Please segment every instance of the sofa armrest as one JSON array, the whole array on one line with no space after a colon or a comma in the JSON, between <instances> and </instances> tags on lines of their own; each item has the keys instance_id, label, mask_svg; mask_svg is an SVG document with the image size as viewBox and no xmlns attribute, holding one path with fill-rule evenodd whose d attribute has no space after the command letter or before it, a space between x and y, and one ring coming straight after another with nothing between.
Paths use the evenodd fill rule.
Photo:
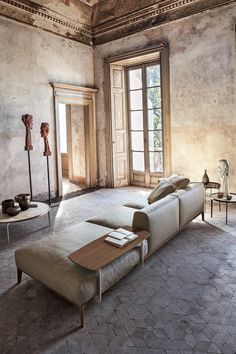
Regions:
<instances>
[{"instance_id":1,"label":"sofa armrest","mask_svg":"<svg viewBox=\"0 0 236 354\"><path fill-rule=\"evenodd\" d=\"M179 204L178 199L174 196L168 196L134 213L133 223L133 227L140 229L145 229L150 231L151 235L149 239L149 252L152 252L159 247L164 243L178 231L179 227Z\"/></svg>"}]
</instances>

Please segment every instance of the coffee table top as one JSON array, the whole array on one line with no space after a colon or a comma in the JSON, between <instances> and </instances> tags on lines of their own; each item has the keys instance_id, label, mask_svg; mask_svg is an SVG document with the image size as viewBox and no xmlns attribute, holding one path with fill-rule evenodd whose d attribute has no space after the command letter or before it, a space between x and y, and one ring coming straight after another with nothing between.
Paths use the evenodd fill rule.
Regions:
<instances>
[{"instance_id":1,"label":"coffee table top","mask_svg":"<svg viewBox=\"0 0 236 354\"><path fill-rule=\"evenodd\" d=\"M211 199L213 199L215 201L227 203L236 203L236 193L230 193L228 194L232 196L232 199L230 200L226 199L225 197L221 198L218 197L218 193L214 193L212 194L211 195Z\"/></svg>"},{"instance_id":2,"label":"coffee table top","mask_svg":"<svg viewBox=\"0 0 236 354\"><path fill-rule=\"evenodd\" d=\"M7 214L3 214L2 212L2 208L0 205L0 223L11 223L23 221L37 217L45 214L49 212L49 205L39 202L33 202L33 203L38 205L38 207L30 208L24 211L21 211L18 215L14 216L10 216Z\"/></svg>"},{"instance_id":3,"label":"coffee table top","mask_svg":"<svg viewBox=\"0 0 236 354\"><path fill-rule=\"evenodd\" d=\"M147 238L151 235L148 231L136 231L138 232L133 232L139 236L135 240L131 241L122 247L119 248L108 243L103 240L107 237L107 234L95 240L76 251L70 254L68 257L71 261L80 266L90 270L95 271L107 265L118 258L131 250L137 246ZM127 227L123 227L127 229L132 230L132 229Z\"/></svg>"}]
</instances>

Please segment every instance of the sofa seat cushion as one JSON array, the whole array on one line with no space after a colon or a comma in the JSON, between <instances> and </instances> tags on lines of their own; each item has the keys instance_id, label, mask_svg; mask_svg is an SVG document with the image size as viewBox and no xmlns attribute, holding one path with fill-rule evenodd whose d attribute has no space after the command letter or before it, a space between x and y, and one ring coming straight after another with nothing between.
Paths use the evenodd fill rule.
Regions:
<instances>
[{"instance_id":1,"label":"sofa seat cushion","mask_svg":"<svg viewBox=\"0 0 236 354\"><path fill-rule=\"evenodd\" d=\"M97 292L97 281L95 272L90 271L76 265L68 259L69 254L111 231L112 229L85 222L58 232L53 232L47 237L41 240L32 242L32 243L16 251L15 256L16 264L19 269L33 278L41 282L49 288L76 305L82 305L95 296ZM139 262L139 253L138 249L134 249L102 269L102 289L105 289L123 276ZM147 243L145 245L145 255L148 252Z\"/></svg>"},{"instance_id":2,"label":"sofa seat cushion","mask_svg":"<svg viewBox=\"0 0 236 354\"><path fill-rule=\"evenodd\" d=\"M94 296L96 289L96 280L95 273L79 267L68 259L69 254L98 238L111 231L111 229L85 222L58 232L53 232L47 237L43 239L32 243L16 251L15 256L17 267L31 277L40 281L48 287L67 299L72 302L78 304L82 304Z\"/></svg>"},{"instance_id":3,"label":"sofa seat cushion","mask_svg":"<svg viewBox=\"0 0 236 354\"><path fill-rule=\"evenodd\" d=\"M124 203L124 206L135 209L138 209L139 210L144 208L149 205L148 200L147 202L147 197L145 197L143 198L138 199L135 201L126 203L125 205Z\"/></svg>"},{"instance_id":4,"label":"sofa seat cushion","mask_svg":"<svg viewBox=\"0 0 236 354\"><path fill-rule=\"evenodd\" d=\"M132 226L134 211L135 213L135 209L124 206L118 206L108 210L104 213L98 216L91 219L87 220L87 222L115 229L126 226Z\"/></svg>"},{"instance_id":5,"label":"sofa seat cushion","mask_svg":"<svg viewBox=\"0 0 236 354\"><path fill-rule=\"evenodd\" d=\"M202 183L190 183L185 189L181 189L172 194L173 195L177 197L178 197L179 201L180 217L180 228L181 228L185 225L192 220L202 212L204 211L204 188Z\"/></svg>"}]
</instances>

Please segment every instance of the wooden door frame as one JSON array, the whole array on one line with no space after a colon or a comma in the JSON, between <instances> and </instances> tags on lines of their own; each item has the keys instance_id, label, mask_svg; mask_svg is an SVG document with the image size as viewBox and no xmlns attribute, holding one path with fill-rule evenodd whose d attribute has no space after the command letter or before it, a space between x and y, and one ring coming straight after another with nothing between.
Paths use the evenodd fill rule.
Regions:
<instances>
[{"instance_id":1,"label":"wooden door frame","mask_svg":"<svg viewBox=\"0 0 236 354\"><path fill-rule=\"evenodd\" d=\"M95 102L95 94L99 90L85 87L81 87L73 85L56 83L51 83L53 88L54 96L55 117L56 145L56 153L57 175L57 196L62 196L62 169L60 147L60 133L59 110L59 103L70 105L77 105L84 106L88 111L86 122L86 126L88 127L85 132L86 156L86 183L89 187L93 187L97 185L97 157L96 134L96 125Z\"/></svg>"},{"instance_id":2,"label":"wooden door frame","mask_svg":"<svg viewBox=\"0 0 236 354\"><path fill-rule=\"evenodd\" d=\"M127 52L114 56L105 59L105 84L106 82L105 91L105 107L106 129L106 145L107 183L106 183L108 187L114 187L113 153L112 121L111 100L111 90L110 67L113 64L123 65L124 67L132 65L132 59L140 58L140 62L142 61L142 57L149 57L154 59L155 53L160 53L161 73L161 77L166 79L163 82L162 87L163 107L162 105L163 116L165 119L165 133L164 131L165 149L164 155L165 163L165 174L168 175L171 173L171 168L172 164L171 159L171 146L170 142L171 138L170 133L170 102L169 67L169 47L167 42L162 42L150 48L145 48Z\"/></svg>"}]
</instances>

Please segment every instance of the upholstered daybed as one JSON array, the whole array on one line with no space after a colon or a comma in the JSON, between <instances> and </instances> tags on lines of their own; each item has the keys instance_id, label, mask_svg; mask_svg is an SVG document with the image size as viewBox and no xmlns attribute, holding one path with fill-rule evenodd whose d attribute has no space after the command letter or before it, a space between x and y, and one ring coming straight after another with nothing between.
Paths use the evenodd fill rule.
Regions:
<instances>
[{"instance_id":1,"label":"upholstered daybed","mask_svg":"<svg viewBox=\"0 0 236 354\"><path fill-rule=\"evenodd\" d=\"M81 319L81 324L83 327L83 317L84 305L90 300L96 296L97 288L96 273L82 268L74 264L68 259L68 255L92 241L106 234L112 230L127 225L136 228L150 231L151 235L145 245L145 257L149 256L177 233L188 223L200 214L204 217L204 189L202 183L191 183L184 189L180 189L149 205L146 199L138 200L136 204L132 203L113 208L101 215L59 232L53 232L47 237L39 241L36 241L16 251L15 256L18 273L18 282L21 281L22 272L41 282L54 291L79 307ZM138 249L134 249L118 259L106 267L102 269L102 291L104 291L123 276L139 262L139 253Z\"/></svg>"}]
</instances>

